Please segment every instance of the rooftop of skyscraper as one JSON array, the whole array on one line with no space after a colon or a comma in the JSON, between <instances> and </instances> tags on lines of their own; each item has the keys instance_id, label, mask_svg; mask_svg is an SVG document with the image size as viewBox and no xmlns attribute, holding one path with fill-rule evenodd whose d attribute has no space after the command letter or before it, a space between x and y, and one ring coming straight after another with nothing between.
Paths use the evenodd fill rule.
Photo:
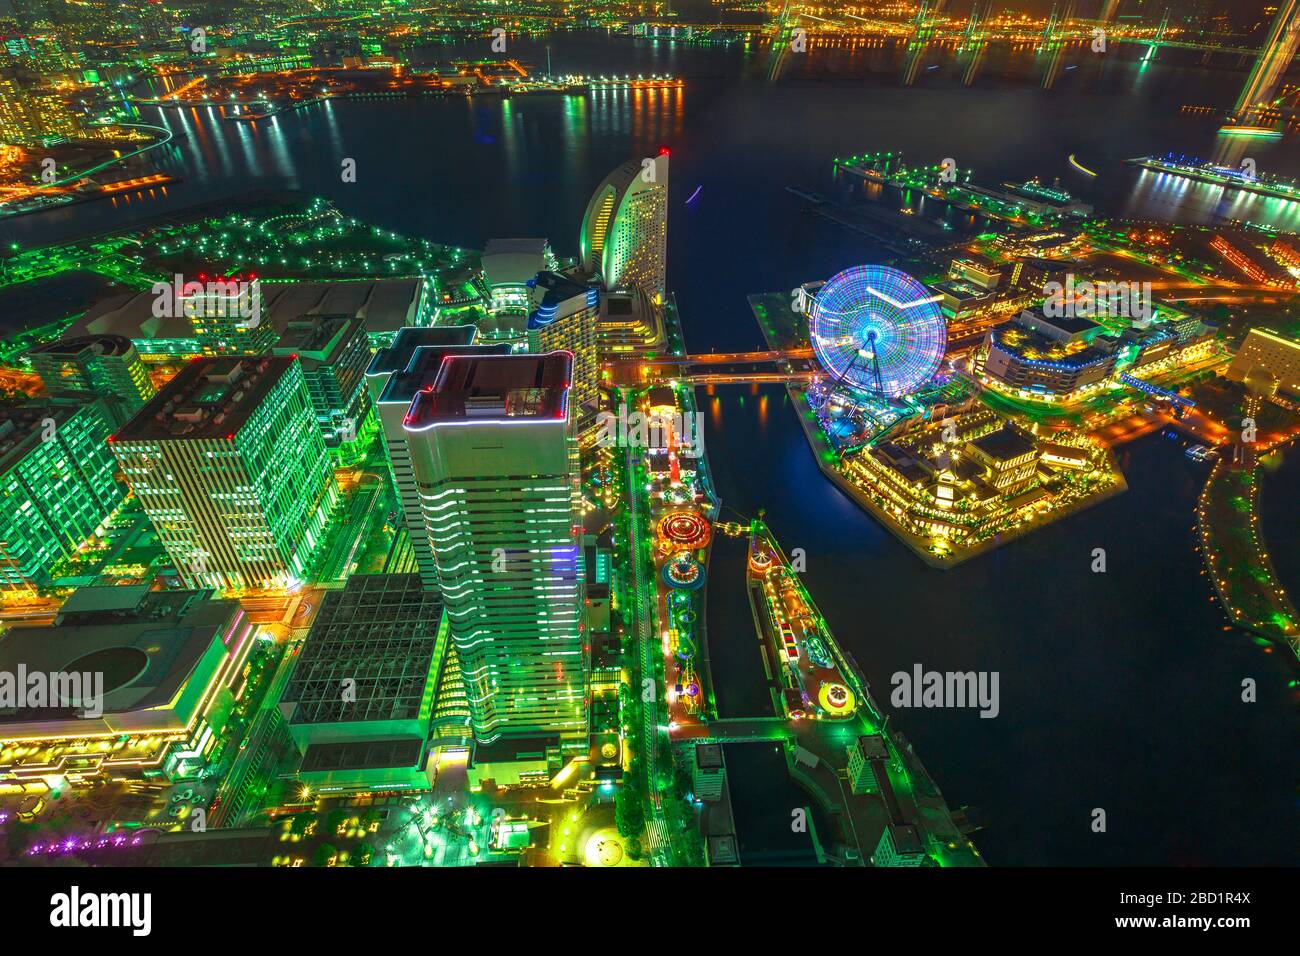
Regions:
<instances>
[{"instance_id":1,"label":"rooftop of skyscraper","mask_svg":"<svg viewBox=\"0 0 1300 956\"><path fill-rule=\"evenodd\" d=\"M424 346L416 349L410 362L406 369L393 375L379 400L386 402L410 402L419 391L432 385L437 379L443 362L448 356L459 355L479 356L492 355L510 355L512 346L508 343L497 343L489 345L470 345Z\"/></svg>"},{"instance_id":2,"label":"rooftop of skyscraper","mask_svg":"<svg viewBox=\"0 0 1300 956\"><path fill-rule=\"evenodd\" d=\"M423 587L418 574L377 574L352 576L344 588L326 594L282 698L290 723L299 724L408 720L417 718L428 703L426 699L442 610L441 596ZM356 699L347 702L339 693L340 680L355 680Z\"/></svg>"},{"instance_id":3,"label":"rooftop of skyscraper","mask_svg":"<svg viewBox=\"0 0 1300 956\"><path fill-rule=\"evenodd\" d=\"M120 430L112 437L114 441L150 439L161 440L190 440L231 438L297 359L284 357L218 357L193 359Z\"/></svg>"},{"instance_id":4,"label":"rooftop of skyscraper","mask_svg":"<svg viewBox=\"0 0 1300 956\"><path fill-rule=\"evenodd\" d=\"M28 355L46 354L64 356L77 356L87 353L91 355L119 356L127 354L133 347L131 340L125 336L107 334L103 335L88 335L62 339L39 346L30 351Z\"/></svg>"},{"instance_id":5,"label":"rooftop of skyscraper","mask_svg":"<svg viewBox=\"0 0 1300 956\"><path fill-rule=\"evenodd\" d=\"M404 422L409 430L417 430L443 423L513 419L564 419L567 414L567 400L572 374L573 355L568 352L559 351L540 355L455 355L444 358L436 382L416 394Z\"/></svg>"},{"instance_id":6,"label":"rooftop of skyscraper","mask_svg":"<svg viewBox=\"0 0 1300 956\"><path fill-rule=\"evenodd\" d=\"M276 355L296 355L306 368L329 363L337 359L340 351L362 326L361 320L353 315L307 315L289 322L285 331L272 351Z\"/></svg>"},{"instance_id":7,"label":"rooftop of skyscraper","mask_svg":"<svg viewBox=\"0 0 1300 956\"><path fill-rule=\"evenodd\" d=\"M557 272L544 271L537 274L532 283L532 300L534 307L528 322L528 329L542 328L559 318L585 308L595 308L599 303L599 289Z\"/></svg>"},{"instance_id":8,"label":"rooftop of skyscraper","mask_svg":"<svg viewBox=\"0 0 1300 956\"><path fill-rule=\"evenodd\" d=\"M456 325L458 326L404 327L396 333L389 347L379 349L374 355L367 370L368 376L379 376L404 371L410 366L416 349L426 346L444 347L472 345L478 329L473 325Z\"/></svg>"}]
</instances>

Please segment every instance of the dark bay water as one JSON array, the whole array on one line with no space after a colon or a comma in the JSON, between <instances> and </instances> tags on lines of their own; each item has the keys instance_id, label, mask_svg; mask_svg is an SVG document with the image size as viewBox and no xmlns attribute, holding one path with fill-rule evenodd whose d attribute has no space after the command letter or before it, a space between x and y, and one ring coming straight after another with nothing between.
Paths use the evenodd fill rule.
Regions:
<instances>
[{"instance_id":1,"label":"dark bay water","mask_svg":"<svg viewBox=\"0 0 1300 956\"><path fill-rule=\"evenodd\" d=\"M1224 627L1192 547L1192 506L1204 472L1172 442L1149 437L1122 453L1129 493L948 573L928 569L821 477L782 389L732 388L701 398L710 458L725 506L748 517L762 508L785 548L804 548L813 597L886 704L891 673L912 668L999 671L1002 716L982 721L973 711L903 710L894 714L952 803L981 806L991 825L977 840L991 864L1300 863L1295 664ZM583 97L345 102L310 107L253 127L201 110L165 113L164 121L182 135L162 164L186 180L151 199L85 204L73 211L11 221L4 230L23 243L50 241L254 189L290 189L327 196L346 212L386 228L470 247L496 236L547 236L561 256L576 253L579 222L591 189L616 164L667 145L672 149L669 274L694 351L745 349L762 344L744 295L784 288L883 256L867 239L806 214L785 185L825 186L833 155L899 148L915 163L952 157L987 184L1035 175L1060 181L1102 211L1200 221L1242 213L1216 194L1139 177L1122 159L1167 150L1210 158L1217 150L1214 119L1178 113L1183 103L1231 104L1242 75L1114 62L1073 71L1051 92L995 77L965 90L944 71L906 90L889 74L825 81L797 77L774 87L759 80L763 62L747 52L572 40L553 47L555 71L672 72L689 78L684 91L606 91ZM1265 485L1265 528L1290 554L1276 561L1289 586L1300 591L1294 512L1299 472L1293 454ZM711 655L727 706L744 707L751 641L747 608L733 634L710 613ZM1293 144L1252 144L1248 147L1259 169L1300 175ZM1259 682L1259 702L1240 703L1240 682L1250 676ZM709 589L739 587L721 561ZM1101 175L1090 181L1068 166L1071 152ZM1107 549L1108 573L1088 570L1096 546ZM1090 832L1091 811L1107 810L1108 833ZM357 160L357 183L340 182L343 158ZM1295 223L1295 209L1270 209L1282 226Z\"/></svg>"}]
</instances>

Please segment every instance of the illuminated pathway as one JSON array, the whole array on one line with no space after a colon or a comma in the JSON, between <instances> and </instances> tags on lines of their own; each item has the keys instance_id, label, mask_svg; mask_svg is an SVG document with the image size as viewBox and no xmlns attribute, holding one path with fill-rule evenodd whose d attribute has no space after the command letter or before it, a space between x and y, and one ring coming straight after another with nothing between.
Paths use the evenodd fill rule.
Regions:
<instances>
[{"instance_id":1,"label":"illuminated pathway","mask_svg":"<svg viewBox=\"0 0 1300 956\"><path fill-rule=\"evenodd\" d=\"M1237 443L1220 446L1221 458L1214 465L1196 506L1200 546L1211 582L1231 623L1274 640L1284 640L1300 655L1300 616L1277 577L1259 529L1260 457L1282 444L1290 444L1297 436L1293 435L1271 445ZM1247 406L1247 415L1257 412L1259 399L1252 400Z\"/></svg>"},{"instance_id":2,"label":"illuminated pathway","mask_svg":"<svg viewBox=\"0 0 1300 956\"><path fill-rule=\"evenodd\" d=\"M672 381L701 385L707 384L806 383L817 377L821 371L811 365L814 355L812 348L793 348L786 350L760 350L744 352L714 353L645 359L631 359L608 362L604 367L614 385L649 385ZM706 368L722 365L760 366L756 368L728 371L711 371ZM794 367L796 361L808 366L803 368Z\"/></svg>"},{"instance_id":3,"label":"illuminated pathway","mask_svg":"<svg viewBox=\"0 0 1300 956\"><path fill-rule=\"evenodd\" d=\"M653 632L650 605L646 591L647 575L654 575L653 565L648 571L644 566L641 550L648 537L649 531L641 527L643 489L637 475L637 461L630 443L625 448L625 486L628 492L629 546L632 564L631 587L634 593L628 605L632 619L630 623L638 656L638 667L641 680L655 679L655 654L659 645ZM658 694L654 702L642 708L642 726L640 730L640 746L648 784L646 788L651 810L646 826L649 855L657 863L662 862L667 850L662 804L655 782L657 778Z\"/></svg>"}]
</instances>

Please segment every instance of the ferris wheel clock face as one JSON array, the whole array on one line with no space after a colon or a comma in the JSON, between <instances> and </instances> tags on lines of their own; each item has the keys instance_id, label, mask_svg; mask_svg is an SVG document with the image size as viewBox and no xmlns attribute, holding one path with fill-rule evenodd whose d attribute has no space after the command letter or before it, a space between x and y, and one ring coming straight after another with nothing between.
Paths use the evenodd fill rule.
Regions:
<instances>
[{"instance_id":1,"label":"ferris wheel clock face","mask_svg":"<svg viewBox=\"0 0 1300 956\"><path fill-rule=\"evenodd\" d=\"M946 322L938 304L941 298L906 273L884 266L854 266L835 275L816 294L809 309L811 341L816 355L832 381L884 398L895 398L914 392L929 382L939 368L946 346Z\"/></svg>"}]
</instances>

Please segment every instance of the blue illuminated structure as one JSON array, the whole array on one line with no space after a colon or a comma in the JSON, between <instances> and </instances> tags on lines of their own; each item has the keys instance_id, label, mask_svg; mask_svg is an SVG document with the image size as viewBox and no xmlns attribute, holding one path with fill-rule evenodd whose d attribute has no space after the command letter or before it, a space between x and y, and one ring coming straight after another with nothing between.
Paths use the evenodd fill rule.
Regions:
<instances>
[{"instance_id":1,"label":"blue illuminated structure","mask_svg":"<svg viewBox=\"0 0 1300 956\"><path fill-rule=\"evenodd\" d=\"M529 314L527 326L528 331L538 331L552 325L559 316L560 303L584 293L584 288L575 283L570 283L569 287L559 289L553 293L548 293L541 304ZM585 308L594 309L599 306L599 291L596 287L585 288ZM536 285L536 278L528 282L529 289Z\"/></svg>"},{"instance_id":2,"label":"blue illuminated structure","mask_svg":"<svg viewBox=\"0 0 1300 956\"><path fill-rule=\"evenodd\" d=\"M854 266L835 275L817 293L810 307L810 336L817 358L836 381L862 391L890 399L910 394L925 385L938 370L946 347L946 323L937 302L941 299L908 274L886 266Z\"/></svg>"},{"instance_id":3,"label":"blue illuminated structure","mask_svg":"<svg viewBox=\"0 0 1300 956\"><path fill-rule=\"evenodd\" d=\"M1197 407L1195 402L1166 388L1162 388L1144 380L1135 377L1127 373L1123 373L1118 377L1122 383L1138 389L1144 393L1187 408Z\"/></svg>"}]
</instances>

